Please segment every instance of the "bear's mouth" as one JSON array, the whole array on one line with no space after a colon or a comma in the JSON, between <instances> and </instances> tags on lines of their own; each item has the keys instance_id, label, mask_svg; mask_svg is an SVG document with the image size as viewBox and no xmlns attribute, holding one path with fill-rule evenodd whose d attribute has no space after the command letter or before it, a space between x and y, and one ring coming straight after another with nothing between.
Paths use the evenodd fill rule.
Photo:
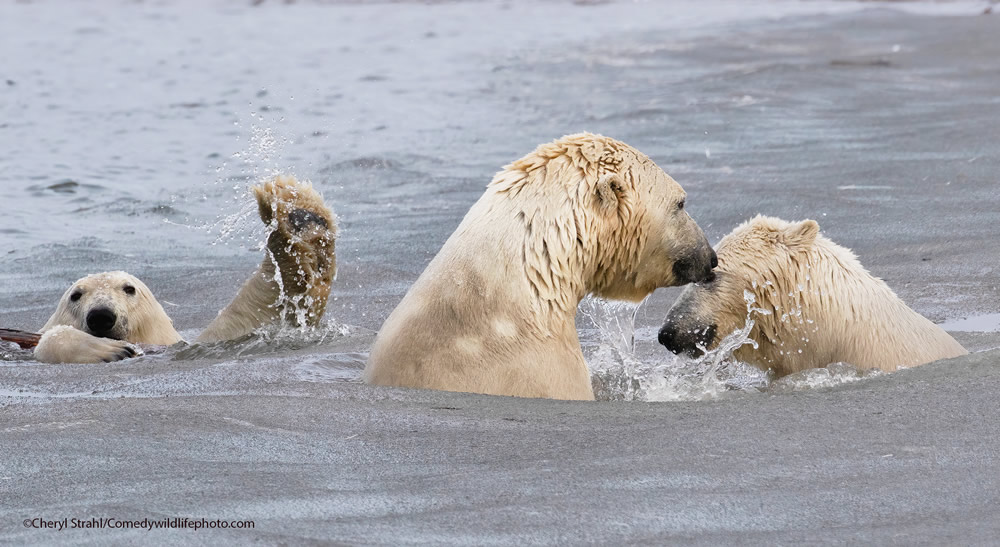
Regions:
<instances>
[{"instance_id":1,"label":"bear's mouth","mask_svg":"<svg viewBox=\"0 0 1000 547\"><path fill-rule=\"evenodd\" d=\"M120 332L116 329L112 330L113 331L96 332L88 328L84 331L89 334L96 337L121 341L125 341L125 336Z\"/></svg>"}]
</instances>

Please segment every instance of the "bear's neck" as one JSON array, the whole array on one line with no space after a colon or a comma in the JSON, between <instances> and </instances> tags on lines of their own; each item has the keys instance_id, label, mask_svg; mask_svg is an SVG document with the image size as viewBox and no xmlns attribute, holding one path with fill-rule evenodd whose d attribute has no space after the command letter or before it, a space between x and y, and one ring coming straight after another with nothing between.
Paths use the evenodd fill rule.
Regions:
<instances>
[{"instance_id":1,"label":"bear's neck","mask_svg":"<svg viewBox=\"0 0 1000 547\"><path fill-rule=\"evenodd\" d=\"M594 277L594 267L585 255L585 246L580 245L574 223L563 219L563 215L536 215L525 209L515 207L495 197L491 188L471 209L461 224L441 250L449 252L442 259L451 263L443 270L470 277L455 283L468 283L482 291L484 296L502 309L517 306L522 308L520 312L531 316L536 323L575 324L576 311L580 301L593 289L584 281ZM531 201L533 207L540 207L539 202L548 201L539 195L539 200ZM523 226L511 227L511 218Z\"/></svg>"},{"instance_id":2,"label":"bear's neck","mask_svg":"<svg viewBox=\"0 0 1000 547\"><path fill-rule=\"evenodd\" d=\"M933 355L943 346L950 350L957 343L942 330L912 310L881 280L869 274L849 251L821 237L805 263L786 278L759 282L753 290L759 307L771 311L769 315L755 314L756 325L751 335L760 346L756 351L745 346L738 357L766 368L773 368L779 376L836 362L847 362L862 368L881 368L894 371L896 366L922 364L924 356ZM916 332L926 333L924 337L912 335Z\"/></svg>"}]
</instances>

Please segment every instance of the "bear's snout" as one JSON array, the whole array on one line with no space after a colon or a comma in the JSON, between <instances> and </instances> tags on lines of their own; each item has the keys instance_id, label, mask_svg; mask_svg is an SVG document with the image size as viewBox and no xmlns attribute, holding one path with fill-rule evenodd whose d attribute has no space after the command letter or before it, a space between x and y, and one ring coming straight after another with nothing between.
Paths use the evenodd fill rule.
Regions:
<instances>
[{"instance_id":1,"label":"bear's snout","mask_svg":"<svg viewBox=\"0 0 1000 547\"><path fill-rule=\"evenodd\" d=\"M86 322L88 329L95 335L101 337L111 333L117 322L117 316L111 309L104 307L92 309L87 315Z\"/></svg>"},{"instance_id":2,"label":"bear's snout","mask_svg":"<svg viewBox=\"0 0 1000 547\"><path fill-rule=\"evenodd\" d=\"M705 353L701 348L706 348L713 343L716 335L717 328L715 324L699 329L680 330L675 324L668 322L659 330L658 337L659 343L675 354L685 353L691 357L699 357Z\"/></svg>"},{"instance_id":3,"label":"bear's snout","mask_svg":"<svg viewBox=\"0 0 1000 547\"><path fill-rule=\"evenodd\" d=\"M718 259L714 250L706 244L707 252L702 248L696 253L675 262L673 266L673 272L676 278L685 283L694 283L709 282L713 280L715 276L713 271L718 265Z\"/></svg>"}]
</instances>

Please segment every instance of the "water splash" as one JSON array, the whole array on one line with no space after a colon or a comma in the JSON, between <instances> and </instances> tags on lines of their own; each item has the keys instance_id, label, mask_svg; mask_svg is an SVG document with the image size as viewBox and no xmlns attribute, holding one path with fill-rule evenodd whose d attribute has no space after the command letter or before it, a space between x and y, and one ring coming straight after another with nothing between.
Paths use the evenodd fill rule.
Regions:
<instances>
[{"instance_id":1,"label":"water splash","mask_svg":"<svg viewBox=\"0 0 1000 547\"><path fill-rule=\"evenodd\" d=\"M171 208L179 202L197 201L202 202L215 201L221 204L217 210L224 211L208 221L186 216L182 223L164 219L168 223L203 232L213 236L212 245L227 245L231 242L243 240L250 246L263 247L262 237L268 230L260 221L257 214L257 205L250 195L250 188L270 179L279 174L288 174L294 171L284 163L285 150L291 141L275 127L286 120L282 117L272 121L259 111L250 111L249 116L248 138L244 136L243 121L237 120L233 124L241 130L237 138L238 142L245 140L245 146L233 153L215 169L215 181L206 184L203 191L193 196L176 194L171 196Z\"/></svg>"},{"instance_id":2,"label":"water splash","mask_svg":"<svg viewBox=\"0 0 1000 547\"><path fill-rule=\"evenodd\" d=\"M635 319L641 304L637 305L625 302L609 301L594 297L588 297L580 305L579 312L593 324L599 336L600 341L597 347L587 360L591 369L592 381L596 397L601 400L638 400L643 389L639 379L643 363L635 357Z\"/></svg>"},{"instance_id":3,"label":"water splash","mask_svg":"<svg viewBox=\"0 0 1000 547\"><path fill-rule=\"evenodd\" d=\"M713 399L732 391L760 391L768 386L769 373L732 358L733 352L745 345L757 345L749 336L755 324L754 315L771 313L767 310L756 307L754 295L747 290L743 295L747 305L747 319L743 328L727 335L714 350L701 349L705 352L701 357L693 359L672 355L657 347L654 354L645 359L636 352L635 333L635 320L639 307L589 298L581 304L581 313L592 321L600 334L600 342L589 357L595 396L602 400L675 401Z\"/></svg>"},{"instance_id":4,"label":"water splash","mask_svg":"<svg viewBox=\"0 0 1000 547\"><path fill-rule=\"evenodd\" d=\"M640 306L610 302L590 297L581 303L580 312L594 324L598 342L587 357L596 398L602 400L646 401L655 402L708 400L739 392L781 392L832 387L868 379L884 374L879 370L865 370L846 363L835 363L823 368L810 369L775 380L772 373L733 358L733 353L745 345L758 346L750 336L758 317L773 313L756 305L755 294L744 290L747 313L744 327L727 335L712 351L702 347L703 355L697 358L671 355L656 344L647 352L640 351L643 340L636 341L635 319Z\"/></svg>"}]
</instances>

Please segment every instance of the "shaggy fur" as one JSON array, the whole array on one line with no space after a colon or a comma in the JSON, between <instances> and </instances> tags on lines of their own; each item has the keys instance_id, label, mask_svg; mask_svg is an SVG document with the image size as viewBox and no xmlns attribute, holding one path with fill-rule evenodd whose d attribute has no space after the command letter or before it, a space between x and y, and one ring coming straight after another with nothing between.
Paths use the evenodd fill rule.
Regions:
<instances>
[{"instance_id":1,"label":"shaggy fur","mask_svg":"<svg viewBox=\"0 0 1000 547\"><path fill-rule=\"evenodd\" d=\"M793 224L776 218L759 216L737 227L718 244L719 267L714 281L687 288L669 312L660 339L670 350L700 353L697 344L713 349L720 339L745 325L747 314L744 290L754 294L755 306L771 313L754 315L755 325L749 335L760 347L744 346L735 352L736 358L782 375L844 361L862 368L876 368L889 371L968 353L950 335L905 305L883 281L869 274L852 252L819 234L819 225L812 219ZM705 332L714 334L705 340Z\"/></svg>"},{"instance_id":2,"label":"shaggy fur","mask_svg":"<svg viewBox=\"0 0 1000 547\"><path fill-rule=\"evenodd\" d=\"M591 384L574 326L577 304L587 294L638 301L659 287L685 283L708 275L715 256L699 228L683 209L684 190L643 154L619 141L592 134L577 134L543 145L497 174L485 192L386 321L375 342L363 377L368 383L529 397L593 399Z\"/></svg>"},{"instance_id":3,"label":"shaggy fur","mask_svg":"<svg viewBox=\"0 0 1000 547\"><path fill-rule=\"evenodd\" d=\"M336 218L324 204L321 196L307 183L300 183L291 177L280 176L254 189L261 219L271 227L265 258L234 299L203 332L196 342L209 342L239 338L261 326L283 320L298 326L316 326L322 317L336 270L334 242L337 235ZM35 350L36 360L53 363L72 362L89 363L122 359L141 352L130 344L170 345L182 341L169 318L146 285L126 272L108 272L88 276L74 283L63 296L55 312L42 329L43 336ZM104 332L94 332L88 323L88 314L97 309L107 309L114 317L113 327Z\"/></svg>"},{"instance_id":4,"label":"shaggy fur","mask_svg":"<svg viewBox=\"0 0 1000 547\"><path fill-rule=\"evenodd\" d=\"M300 327L318 325L324 311L336 271L335 242L338 233L336 217L325 205L320 195L307 183L299 183L290 177L279 177L253 189L261 219L272 228L267 243L267 252L258 269L244 285L234 299L204 331L195 342L209 342L240 338L262 325L282 320Z\"/></svg>"}]
</instances>

